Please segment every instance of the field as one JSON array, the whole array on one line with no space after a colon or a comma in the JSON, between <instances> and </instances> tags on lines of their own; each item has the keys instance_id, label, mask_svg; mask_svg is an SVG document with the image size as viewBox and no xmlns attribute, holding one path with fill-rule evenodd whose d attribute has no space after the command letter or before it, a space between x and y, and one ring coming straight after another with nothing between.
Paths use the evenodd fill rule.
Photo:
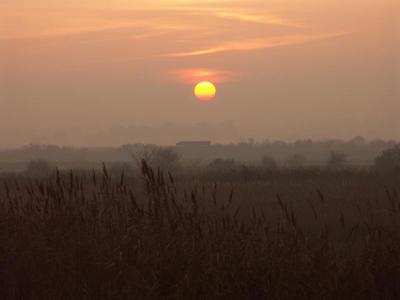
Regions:
<instances>
[{"instance_id":1,"label":"field","mask_svg":"<svg viewBox=\"0 0 400 300\"><path fill-rule=\"evenodd\" d=\"M100 172L57 172L46 178L32 178L22 175L0 176L0 294L2 299L276 299L400 299L400 220L399 175L382 175L366 170L339 171L319 170L280 171L243 174L200 173L173 175L154 170L143 161L140 174L133 176L112 174L105 168Z\"/></svg>"}]
</instances>

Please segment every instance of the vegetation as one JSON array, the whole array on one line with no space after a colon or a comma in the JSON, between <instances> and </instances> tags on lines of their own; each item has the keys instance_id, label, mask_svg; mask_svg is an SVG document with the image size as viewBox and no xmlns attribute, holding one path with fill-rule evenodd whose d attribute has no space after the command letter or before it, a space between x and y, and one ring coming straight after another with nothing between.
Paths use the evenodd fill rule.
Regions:
<instances>
[{"instance_id":1,"label":"vegetation","mask_svg":"<svg viewBox=\"0 0 400 300\"><path fill-rule=\"evenodd\" d=\"M169 147L160 147L156 146L148 145L136 153L131 151L131 154L136 161L140 165L141 160L145 160L152 168L157 169L161 169L165 171L174 171L180 167L179 162L180 164L180 155L173 149Z\"/></svg>"},{"instance_id":2,"label":"vegetation","mask_svg":"<svg viewBox=\"0 0 400 300\"><path fill-rule=\"evenodd\" d=\"M280 165L286 165L294 156L301 157L308 166L324 166L331 151L344 154L347 160L347 165L362 166L373 165L376 157L386 150L392 148L396 145L395 141L372 140L368 141L361 137L356 137L350 141L336 140L325 140L321 141L299 140L294 142L268 141L257 142L253 140L234 144L214 144L202 147L190 147L180 146L167 148L178 154L179 165L195 161L201 161L205 165L219 158L226 159L233 159L240 162L251 163L259 163L264 156L270 157ZM151 157L145 157L160 148L156 145L134 144L128 144L120 147L86 148L63 147L51 145L31 145L17 149L0 149L0 170L7 171L22 170L26 168L26 162L45 158L49 161L57 162L59 166L65 169L76 168L95 168L100 166L103 162L107 164L118 162L131 162L132 154L137 158L146 158L151 165Z\"/></svg>"},{"instance_id":3,"label":"vegetation","mask_svg":"<svg viewBox=\"0 0 400 300\"><path fill-rule=\"evenodd\" d=\"M45 177L51 174L55 169L55 168L51 163L46 160L42 159L37 159L39 160L34 160L30 161L25 171L28 176L37 177Z\"/></svg>"},{"instance_id":4,"label":"vegetation","mask_svg":"<svg viewBox=\"0 0 400 300\"><path fill-rule=\"evenodd\" d=\"M236 169L238 165L237 164L234 159L226 159L218 158L209 163L208 168L213 171L224 172L228 172L232 171Z\"/></svg>"},{"instance_id":5,"label":"vegetation","mask_svg":"<svg viewBox=\"0 0 400 300\"><path fill-rule=\"evenodd\" d=\"M58 173L40 180L22 176L1 178L0 202L0 294L2 299L291 299L398 299L400 295L400 222L399 176L395 174L382 176L369 172L330 172L326 170L306 170L299 172L260 173L258 178L232 182L225 177L217 182L210 181L210 176L174 179L172 175L153 170L145 161L141 161L141 177L130 179L122 173L113 177L105 167L101 173Z\"/></svg>"},{"instance_id":6,"label":"vegetation","mask_svg":"<svg viewBox=\"0 0 400 300\"><path fill-rule=\"evenodd\" d=\"M393 148L389 149L385 151L379 156L376 158L375 163L375 167L378 171L383 172L400 172L400 145L398 145Z\"/></svg>"},{"instance_id":7,"label":"vegetation","mask_svg":"<svg viewBox=\"0 0 400 300\"><path fill-rule=\"evenodd\" d=\"M267 155L264 155L261 160L261 166L266 169L271 170L273 171L278 169L278 164L275 159Z\"/></svg>"},{"instance_id":8,"label":"vegetation","mask_svg":"<svg viewBox=\"0 0 400 300\"><path fill-rule=\"evenodd\" d=\"M295 154L289 158L286 163L287 167L293 169L300 169L305 167L306 159L301 155Z\"/></svg>"},{"instance_id":9,"label":"vegetation","mask_svg":"<svg viewBox=\"0 0 400 300\"><path fill-rule=\"evenodd\" d=\"M346 165L347 162L346 155L342 153L335 152L331 152L331 153L327 161L327 167L334 170L338 170L343 169Z\"/></svg>"}]
</instances>

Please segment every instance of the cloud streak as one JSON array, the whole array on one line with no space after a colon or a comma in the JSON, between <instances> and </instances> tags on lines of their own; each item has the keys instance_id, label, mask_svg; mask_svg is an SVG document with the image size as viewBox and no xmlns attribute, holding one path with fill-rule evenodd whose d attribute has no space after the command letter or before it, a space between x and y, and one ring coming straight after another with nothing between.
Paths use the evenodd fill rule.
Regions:
<instances>
[{"instance_id":1,"label":"cloud streak","mask_svg":"<svg viewBox=\"0 0 400 300\"><path fill-rule=\"evenodd\" d=\"M230 19L238 21L248 22L267 25L273 25L293 27L302 27L303 25L294 22L280 17L275 15L245 13L241 12L233 11L218 11L214 13L217 17L226 19Z\"/></svg>"},{"instance_id":2,"label":"cloud streak","mask_svg":"<svg viewBox=\"0 0 400 300\"><path fill-rule=\"evenodd\" d=\"M226 52L241 52L252 51L271 48L303 44L315 41L338 37L350 34L349 30L344 32L339 32L311 35L301 34L270 38L262 38L239 41L229 42L213 47L189 51L164 54L159 55L156 57L169 57L173 58L188 57L216 54Z\"/></svg>"}]
</instances>

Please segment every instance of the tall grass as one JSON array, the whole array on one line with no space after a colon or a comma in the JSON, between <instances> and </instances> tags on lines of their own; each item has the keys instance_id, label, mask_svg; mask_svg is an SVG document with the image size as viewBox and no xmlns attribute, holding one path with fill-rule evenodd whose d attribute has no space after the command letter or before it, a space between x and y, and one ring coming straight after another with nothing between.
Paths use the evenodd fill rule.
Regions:
<instances>
[{"instance_id":1,"label":"tall grass","mask_svg":"<svg viewBox=\"0 0 400 300\"><path fill-rule=\"evenodd\" d=\"M400 299L400 237L399 226L400 200L396 188L383 186L383 198L372 198L361 195L347 203L354 210L342 210L332 196L317 187L312 197L296 196L290 199L284 192L275 194L268 201L266 193L258 193L259 202L246 202L250 192L237 192L239 184L196 182L177 182L172 175L151 168L142 160L140 179L127 178L123 173L117 178L111 176L105 166L102 173L80 174L58 172L48 179L4 178L0 195L0 295L2 299L280 299ZM301 180L290 176L286 179L289 186ZM338 180L346 181L350 175L345 175ZM304 206L299 203L302 198L307 199ZM337 187L345 189L347 182Z\"/></svg>"}]
</instances>

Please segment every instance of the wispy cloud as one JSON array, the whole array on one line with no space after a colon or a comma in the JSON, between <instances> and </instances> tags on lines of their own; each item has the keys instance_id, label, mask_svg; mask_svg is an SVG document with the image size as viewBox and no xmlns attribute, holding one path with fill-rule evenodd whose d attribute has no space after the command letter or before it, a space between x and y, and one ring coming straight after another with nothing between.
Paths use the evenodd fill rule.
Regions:
<instances>
[{"instance_id":1,"label":"wispy cloud","mask_svg":"<svg viewBox=\"0 0 400 300\"><path fill-rule=\"evenodd\" d=\"M310 35L304 34L284 36L280 37L268 38L262 38L247 40L229 42L213 47L184 52L180 52L164 54L158 55L158 57L188 57L205 55L214 54L225 52L239 52L250 51L286 46L302 44L319 40L327 39L341 36L351 34L350 30L345 32L339 32L320 34Z\"/></svg>"},{"instance_id":2,"label":"wispy cloud","mask_svg":"<svg viewBox=\"0 0 400 300\"><path fill-rule=\"evenodd\" d=\"M303 25L276 15L264 14L258 14L250 13L235 11L218 11L214 13L217 17L239 21L249 22L267 25L274 25L294 27L302 27Z\"/></svg>"}]
</instances>

